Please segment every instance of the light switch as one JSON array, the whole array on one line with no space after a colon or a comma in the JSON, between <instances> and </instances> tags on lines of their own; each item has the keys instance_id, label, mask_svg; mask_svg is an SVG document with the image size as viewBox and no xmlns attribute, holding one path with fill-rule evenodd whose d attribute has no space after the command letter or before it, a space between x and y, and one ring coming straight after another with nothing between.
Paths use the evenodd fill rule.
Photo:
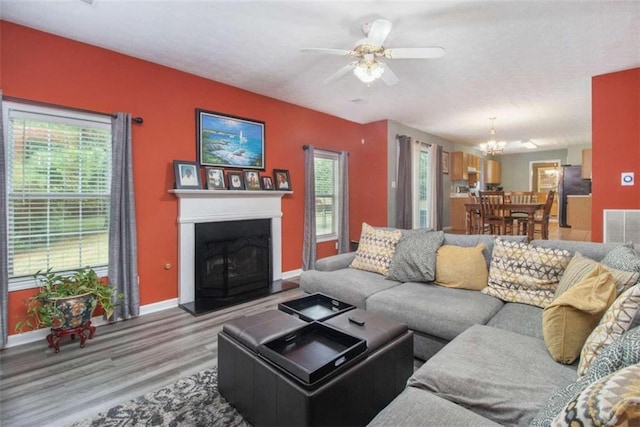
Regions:
<instances>
[{"instance_id":1,"label":"light switch","mask_svg":"<svg viewBox=\"0 0 640 427\"><path fill-rule=\"evenodd\" d=\"M621 175L621 185L624 186L633 186L634 184L634 172L623 172Z\"/></svg>"}]
</instances>

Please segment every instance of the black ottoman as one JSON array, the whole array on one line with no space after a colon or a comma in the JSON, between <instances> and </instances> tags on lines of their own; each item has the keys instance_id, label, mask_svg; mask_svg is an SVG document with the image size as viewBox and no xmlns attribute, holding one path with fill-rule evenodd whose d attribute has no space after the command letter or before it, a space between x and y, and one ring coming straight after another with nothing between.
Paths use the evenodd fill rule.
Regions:
<instances>
[{"instance_id":1,"label":"black ottoman","mask_svg":"<svg viewBox=\"0 0 640 427\"><path fill-rule=\"evenodd\" d=\"M406 326L381 316L359 310L352 310L321 323L367 342L367 350L361 357L341 366L339 371L311 384L306 384L259 354L260 346L282 337L308 325L303 321L279 311L273 310L228 322L218 336L218 385L221 395L239 411L247 421L257 426L356 426L365 425L405 388L406 381L413 372L413 336ZM361 325L352 322L348 318L356 318Z\"/></svg>"}]
</instances>

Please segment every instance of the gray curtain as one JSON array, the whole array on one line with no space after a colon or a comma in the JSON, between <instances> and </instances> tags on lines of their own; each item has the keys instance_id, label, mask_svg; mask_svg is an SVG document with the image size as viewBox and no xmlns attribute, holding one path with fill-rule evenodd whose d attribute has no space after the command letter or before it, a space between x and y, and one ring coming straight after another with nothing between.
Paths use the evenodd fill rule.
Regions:
<instances>
[{"instance_id":1,"label":"gray curtain","mask_svg":"<svg viewBox=\"0 0 640 427\"><path fill-rule=\"evenodd\" d=\"M436 210L436 221L435 219L436 226L435 230L442 230L443 226L443 172L442 165L443 151L442 146L438 145L437 148L437 163L435 176L436 184L436 201L437 205Z\"/></svg>"},{"instance_id":2,"label":"gray curtain","mask_svg":"<svg viewBox=\"0 0 640 427\"><path fill-rule=\"evenodd\" d=\"M403 229L411 229L413 216L412 198L412 171L411 167L412 163L411 154L411 137L399 134L396 138L398 142L397 186L396 191L396 227Z\"/></svg>"},{"instance_id":3,"label":"gray curtain","mask_svg":"<svg viewBox=\"0 0 640 427\"><path fill-rule=\"evenodd\" d=\"M138 316L140 303L139 294L137 263L137 240L133 172L131 114L117 113L116 117L112 119L112 175L109 241L109 260L108 275L109 283L117 287L119 293L123 293L124 297L116 308L114 315L110 320L125 319Z\"/></svg>"},{"instance_id":4,"label":"gray curtain","mask_svg":"<svg viewBox=\"0 0 640 427\"><path fill-rule=\"evenodd\" d=\"M8 337L8 259L7 255L8 251L8 237L7 206L6 181L6 175L7 169L5 151L4 136L2 118L3 120L2 109L2 91L0 91L0 255L0 286L0 327L2 338L0 347L4 347L7 343Z\"/></svg>"},{"instance_id":5,"label":"gray curtain","mask_svg":"<svg viewBox=\"0 0 640 427\"><path fill-rule=\"evenodd\" d=\"M345 253L350 251L349 226L349 190L348 167L348 160L349 156L347 151L341 152L339 157L340 177L340 191L339 210L340 208L339 216L340 222L338 240L338 249L339 253Z\"/></svg>"},{"instance_id":6,"label":"gray curtain","mask_svg":"<svg viewBox=\"0 0 640 427\"><path fill-rule=\"evenodd\" d=\"M315 268L316 254L316 224L315 179L314 152L314 147L311 144L304 149L305 182L304 211L304 232L302 256L302 264L303 270L310 270Z\"/></svg>"}]
</instances>

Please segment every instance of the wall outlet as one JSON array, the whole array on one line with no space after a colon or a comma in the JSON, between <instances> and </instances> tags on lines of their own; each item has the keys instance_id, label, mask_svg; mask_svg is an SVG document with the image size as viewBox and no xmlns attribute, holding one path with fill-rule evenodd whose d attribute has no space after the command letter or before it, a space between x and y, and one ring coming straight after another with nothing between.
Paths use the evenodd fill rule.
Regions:
<instances>
[{"instance_id":1,"label":"wall outlet","mask_svg":"<svg viewBox=\"0 0 640 427\"><path fill-rule=\"evenodd\" d=\"M634 184L634 172L624 172L622 173L621 174L621 185L624 186L633 186Z\"/></svg>"}]
</instances>

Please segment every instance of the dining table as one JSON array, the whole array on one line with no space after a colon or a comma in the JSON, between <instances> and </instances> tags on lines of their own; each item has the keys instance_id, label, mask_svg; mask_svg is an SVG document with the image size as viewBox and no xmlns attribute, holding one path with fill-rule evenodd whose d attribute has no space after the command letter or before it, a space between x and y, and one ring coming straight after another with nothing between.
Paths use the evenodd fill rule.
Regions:
<instances>
[{"instance_id":1,"label":"dining table","mask_svg":"<svg viewBox=\"0 0 640 427\"><path fill-rule=\"evenodd\" d=\"M511 215L512 211L527 213L527 240L529 241L533 240L534 234L534 219L536 211L544 209L545 202L539 202L517 203L506 202L496 205L497 209L505 213L505 215ZM481 202L470 202L465 204L466 226L466 234L472 234L473 227L472 220L475 212L481 212Z\"/></svg>"}]
</instances>

